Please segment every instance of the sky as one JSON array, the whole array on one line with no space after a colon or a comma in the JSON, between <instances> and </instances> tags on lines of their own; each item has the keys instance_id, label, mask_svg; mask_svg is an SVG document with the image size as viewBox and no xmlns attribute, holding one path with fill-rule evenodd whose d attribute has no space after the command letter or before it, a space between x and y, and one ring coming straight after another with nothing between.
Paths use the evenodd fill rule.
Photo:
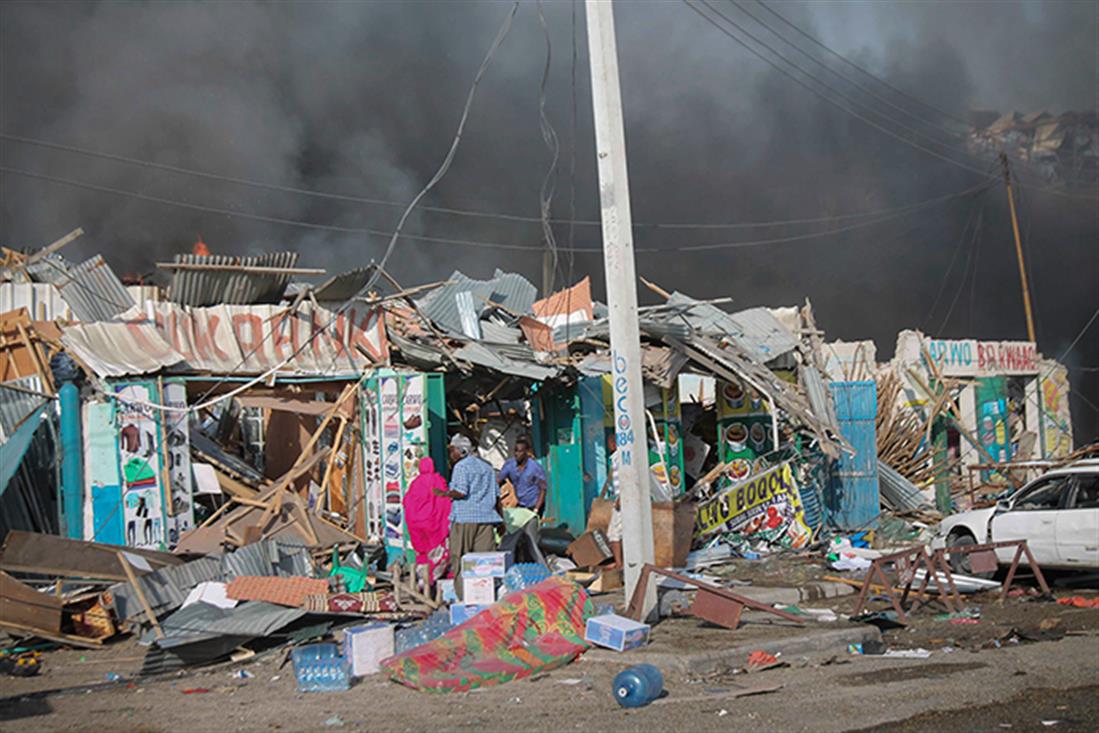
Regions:
<instances>
[{"instance_id":1,"label":"sky","mask_svg":"<svg viewBox=\"0 0 1099 733\"><path fill-rule=\"evenodd\" d=\"M804 2L706 1L740 28L695 5L787 73L777 70L679 1L617 3L618 45L634 219L637 223L736 224L737 228L638 227L638 274L698 297L732 297L731 309L811 302L829 338L875 339L881 358L890 357L898 330L915 327L942 338L1025 339L1019 279L1003 186L976 191L997 168L960 150L954 135L970 110L1092 110L1099 106L1099 5L1087 2ZM15 2L0 3L0 127L5 135L68 147L63 150L0 137L0 243L36 248L81 225L88 233L64 251L74 261L102 252L119 273L147 273L200 238L217 254L297 249L302 265L336 272L380 258L388 237L351 230L391 231L402 209L434 173L450 146L471 81L511 6L504 2L333 3ZM477 92L452 168L423 202L430 206L523 217L530 220L418 211L405 231L464 243L401 239L388 268L405 284L444 278L454 269L485 278L497 267L520 271L540 286L543 231L537 220L545 180L552 182L552 216L594 221L599 213L583 4L523 1ZM1099 305L1099 205L1057 194L1036 183L1020 189L1019 213L1034 299L1040 351L1061 357ZM1068 353L1078 440L1099 438L1099 361L1098 324ZM605 291L598 226L552 226L557 245L589 250L558 257L557 284L591 274L597 298ZM212 174L211 179L88 155L78 149ZM541 103L560 145L555 169L538 114ZM348 194L394 205L311 196L281 188ZM877 220L846 216L931 202ZM875 76L867 76L800 35L803 31ZM763 227L744 224L796 219L819 221ZM260 221L248 216L303 222L314 226ZM748 32L782 55L752 44Z\"/></svg>"}]
</instances>

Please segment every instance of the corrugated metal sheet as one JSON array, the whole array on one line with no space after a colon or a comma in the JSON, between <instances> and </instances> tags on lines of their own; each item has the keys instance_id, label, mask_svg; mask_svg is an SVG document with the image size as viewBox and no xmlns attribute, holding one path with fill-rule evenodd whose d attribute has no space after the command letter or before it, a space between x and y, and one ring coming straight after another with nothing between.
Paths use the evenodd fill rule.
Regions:
<instances>
[{"instance_id":1,"label":"corrugated metal sheet","mask_svg":"<svg viewBox=\"0 0 1099 733\"><path fill-rule=\"evenodd\" d=\"M125 285L126 289L140 309L144 311L146 303L158 303L162 301L160 289L153 285Z\"/></svg>"},{"instance_id":2,"label":"corrugated metal sheet","mask_svg":"<svg viewBox=\"0 0 1099 733\"><path fill-rule=\"evenodd\" d=\"M559 369L540 365L532 361L514 359L505 354L504 349L501 345L494 345L490 346L476 342L466 344L455 352L456 358L506 374L537 380L550 379L559 373ZM533 356L528 347L527 351Z\"/></svg>"},{"instance_id":3,"label":"corrugated metal sheet","mask_svg":"<svg viewBox=\"0 0 1099 733\"><path fill-rule=\"evenodd\" d=\"M914 484L890 466L879 460L877 466L881 497L884 504L889 508L895 511L910 511L925 508L931 508L930 504Z\"/></svg>"},{"instance_id":4,"label":"corrugated metal sheet","mask_svg":"<svg viewBox=\"0 0 1099 733\"><path fill-rule=\"evenodd\" d=\"M288 274L267 274L213 270L174 270L168 295L174 303L191 306L205 306L219 304L243 304L278 303L292 276ZM175 256L174 262L179 264L222 265L252 267L293 268L298 261L298 252L280 252L246 257L182 254Z\"/></svg>"},{"instance_id":5,"label":"corrugated metal sheet","mask_svg":"<svg viewBox=\"0 0 1099 733\"><path fill-rule=\"evenodd\" d=\"M76 319L84 322L107 321L135 306L134 300L102 256L97 255L82 263L70 268L63 260L48 258L29 266L27 270L35 279L53 284L59 289L64 299L69 305Z\"/></svg>"},{"instance_id":6,"label":"corrugated metal sheet","mask_svg":"<svg viewBox=\"0 0 1099 733\"><path fill-rule=\"evenodd\" d=\"M768 309L760 307L745 310L730 314L711 304L699 302L676 291L665 304L672 310L662 312L662 321L686 320L701 334L731 338L735 340L759 362L765 363L777 358L797 348L799 342Z\"/></svg>"},{"instance_id":7,"label":"corrugated metal sheet","mask_svg":"<svg viewBox=\"0 0 1099 733\"><path fill-rule=\"evenodd\" d=\"M101 377L152 373L174 365L197 372L217 374L258 374L277 367L284 374L354 375L388 361L388 347L384 323L377 308L351 307L339 315L306 302L301 304L294 315L289 315L286 308L272 305L227 305L204 308L186 308L170 303L149 304L152 318L70 326L63 329L62 341Z\"/></svg>"},{"instance_id":8,"label":"corrugated metal sheet","mask_svg":"<svg viewBox=\"0 0 1099 733\"><path fill-rule=\"evenodd\" d=\"M875 422L877 411L876 383L872 381L834 382L831 387L841 433L854 450L854 456L844 451L834 466L830 489L825 496L825 504L828 510L830 523L842 529L858 529L876 526L881 504L877 465Z\"/></svg>"},{"instance_id":9,"label":"corrugated metal sheet","mask_svg":"<svg viewBox=\"0 0 1099 733\"><path fill-rule=\"evenodd\" d=\"M31 321L74 320L71 308L54 285L47 283L21 282L0 282L0 314L21 308L27 309Z\"/></svg>"},{"instance_id":10,"label":"corrugated metal sheet","mask_svg":"<svg viewBox=\"0 0 1099 733\"><path fill-rule=\"evenodd\" d=\"M242 547L233 552L223 556L222 565L226 581L239 576L296 576L313 577L313 566L308 548L304 546L271 540L267 540Z\"/></svg>"},{"instance_id":11,"label":"corrugated metal sheet","mask_svg":"<svg viewBox=\"0 0 1099 733\"><path fill-rule=\"evenodd\" d=\"M333 276L314 289L314 296L319 303L328 303L341 304L354 297L365 287L374 269L368 267L355 269Z\"/></svg>"},{"instance_id":12,"label":"corrugated metal sheet","mask_svg":"<svg viewBox=\"0 0 1099 733\"><path fill-rule=\"evenodd\" d=\"M108 322L84 324L63 328L61 340L64 346L100 377L114 377L155 373L166 368L183 364L184 358L161 337L153 322L131 323Z\"/></svg>"},{"instance_id":13,"label":"corrugated metal sheet","mask_svg":"<svg viewBox=\"0 0 1099 733\"><path fill-rule=\"evenodd\" d=\"M462 325L458 302L456 297L458 293L469 292L478 316L489 307L486 302L499 304L511 312L522 315L529 314L537 295L537 289L518 273L505 273L497 268L493 279L483 281L473 280L456 270L448 279L448 284L432 291L419 302L421 309L434 323L455 333L462 333Z\"/></svg>"},{"instance_id":14,"label":"corrugated metal sheet","mask_svg":"<svg viewBox=\"0 0 1099 733\"><path fill-rule=\"evenodd\" d=\"M138 581L150 606L157 615L180 607L192 588L202 582L221 579L223 571L220 558L215 556L200 558L181 565L164 567L139 577ZM136 592L130 583L125 582L109 587L116 613L120 619L133 619L142 616L143 608Z\"/></svg>"},{"instance_id":15,"label":"corrugated metal sheet","mask_svg":"<svg viewBox=\"0 0 1099 733\"><path fill-rule=\"evenodd\" d=\"M798 371L800 385L805 393L814 414L834 431L839 432L839 425L833 401L832 395L819 371L811 365L802 365Z\"/></svg>"},{"instance_id":16,"label":"corrugated metal sheet","mask_svg":"<svg viewBox=\"0 0 1099 733\"><path fill-rule=\"evenodd\" d=\"M433 346L405 338L394 332L390 332L388 336L392 343L401 353L405 361L418 366L429 368L436 368L444 363L445 352Z\"/></svg>"},{"instance_id":17,"label":"corrugated metal sheet","mask_svg":"<svg viewBox=\"0 0 1099 733\"><path fill-rule=\"evenodd\" d=\"M0 384L0 440L6 440L23 420L28 415L49 401L47 398L20 390L29 390L35 392L43 392L43 387L40 377L32 375ZM20 389L4 388L9 385Z\"/></svg>"},{"instance_id":18,"label":"corrugated metal sheet","mask_svg":"<svg viewBox=\"0 0 1099 733\"><path fill-rule=\"evenodd\" d=\"M480 326L483 340L488 343L501 344L518 344L523 332L519 329L503 325L490 321L485 320L480 322Z\"/></svg>"},{"instance_id":19,"label":"corrugated metal sheet","mask_svg":"<svg viewBox=\"0 0 1099 733\"><path fill-rule=\"evenodd\" d=\"M192 588L204 581L228 581L240 575L259 576L313 576L313 566L307 547L269 540L251 544L224 555L210 555L181 565L162 568L142 576L138 579L151 607L158 615L180 607ZM120 618L129 619L141 617L143 610L131 583L123 582L110 587L114 608Z\"/></svg>"},{"instance_id":20,"label":"corrugated metal sheet","mask_svg":"<svg viewBox=\"0 0 1099 733\"><path fill-rule=\"evenodd\" d=\"M263 602L245 602L231 609L222 609L209 604L196 603L181 609L159 622L166 639L158 639L153 629L148 631L140 638L143 644L157 643L160 647L169 647L196 642L221 636L252 638L265 636L301 618L306 612L300 608L289 608Z\"/></svg>"}]
</instances>

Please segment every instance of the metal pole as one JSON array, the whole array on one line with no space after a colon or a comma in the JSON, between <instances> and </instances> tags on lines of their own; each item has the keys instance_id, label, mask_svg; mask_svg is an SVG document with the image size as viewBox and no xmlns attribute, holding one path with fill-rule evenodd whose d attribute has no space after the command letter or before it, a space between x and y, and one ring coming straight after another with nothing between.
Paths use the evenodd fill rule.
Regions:
<instances>
[{"instance_id":1,"label":"metal pole","mask_svg":"<svg viewBox=\"0 0 1099 733\"><path fill-rule=\"evenodd\" d=\"M636 280L627 166L612 3L606 0L586 0L587 33L589 44L597 159L600 191L604 262L608 303L614 404L614 427L620 459L620 477L625 595L630 599L645 564L654 562L652 519L637 304ZM649 583L642 609L642 618L647 617L655 605L655 583Z\"/></svg>"},{"instance_id":2,"label":"metal pole","mask_svg":"<svg viewBox=\"0 0 1099 733\"><path fill-rule=\"evenodd\" d=\"M1005 184L1007 192L1011 222L1013 230L1015 246L1021 281L1028 337L1028 341L1036 343L1036 339L1029 288L1016 213L1008 159L1005 152L1001 152L1000 157Z\"/></svg>"}]
</instances>

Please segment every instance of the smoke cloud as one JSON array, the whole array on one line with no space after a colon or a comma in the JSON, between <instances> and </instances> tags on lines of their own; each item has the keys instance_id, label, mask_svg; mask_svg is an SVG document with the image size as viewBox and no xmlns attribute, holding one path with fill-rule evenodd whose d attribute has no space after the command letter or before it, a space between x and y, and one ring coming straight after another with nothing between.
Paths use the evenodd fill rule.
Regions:
<instances>
[{"instance_id":1,"label":"smoke cloud","mask_svg":"<svg viewBox=\"0 0 1099 733\"><path fill-rule=\"evenodd\" d=\"M0 127L6 133L266 183L408 202L433 173L450 143L469 84L508 7L498 2L346 3L6 3L0 4ZM965 190L983 178L895 140L810 92L754 57L679 2L618 4L617 23L634 218L639 222L737 222L819 217L896 207ZM638 254L639 274L700 297L733 296L735 308L812 301L829 337L873 338L887 358L898 330L913 326L942 337L1025 338L1025 325L1003 186L878 224L819 239L695 252L675 251L679 246L787 237L821 229L821 224L733 230L638 229L636 245L668 252ZM963 118L970 109L1066 111L1096 109L1097 6L1086 3L910 3L812 2L775 5L787 18L900 89ZM79 225L89 232L65 251L74 260L102 251L120 272L144 273L201 237L218 254L297 249L304 264L339 271L380 257L386 238L268 223L6 174L0 176L0 239L6 246L39 247ZM541 184L551 159L539 131L538 105L546 42L535 4L526 0L481 86L453 167L425 204L537 217ZM401 208L325 199L210 180L1 140L3 166L188 204L341 227L392 230ZM1099 214L1094 203L1022 188L1020 207L1042 352L1060 357L1099 303ZM583 5L548 1L544 9L553 51L546 110L562 141L553 214L567 218L573 196L579 219L599 218ZM501 266L542 281L539 253L408 241L401 242L390 269L404 283L445 277L454 267L480 277ZM543 244L539 224L420 212L408 224L409 233L537 247ZM1072 370L1078 440L1097 438L1098 374ZM603 278L598 252L562 258L558 282L592 274L598 296ZM728 2L712 4L803 67L811 63ZM1065 359L1073 367L1099 367L1099 325ZM557 244L598 248L599 228L555 226ZM810 53L820 52L752 1L741 4ZM813 72L848 94L896 118L903 117L817 67ZM842 65L832 67L909 109L928 114Z\"/></svg>"}]
</instances>

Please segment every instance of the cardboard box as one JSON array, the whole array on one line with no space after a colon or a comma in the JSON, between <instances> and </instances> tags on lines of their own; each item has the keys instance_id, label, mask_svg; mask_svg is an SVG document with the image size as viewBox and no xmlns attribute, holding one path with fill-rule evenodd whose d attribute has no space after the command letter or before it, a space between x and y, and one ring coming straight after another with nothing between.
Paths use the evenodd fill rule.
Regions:
<instances>
[{"instance_id":1,"label":"cardboard box","mask_svg":"<svg viewBox=\"0 0 1099 733\"><path fill-rule=\"evenodd\" d=\"M462 566L461 573L462 577L484 577L503 578L511 564L511 552L481 552L479 553L468 553L462 556Z\"/></svg>"},{"instance_id":2,"label":"cardboard box","mask_svg":"<svg viewBox=\"0 0 1099 733\"><path fill-rule=\"evenodd\" d=\"M451 624L455 626L463 624L477 614L490 607L487 605L452 603L449 608L450 620Z\"/></svg>"},{"instance_id":3,"label":"cardboard box","mask_svg":"<svg viewBox=\"0 0 1099 733\"><path fill-rule=\"evenodd\" d=\"M459 601L459 599L456 592L454 579L439 579L438 585L442 601L445 603L450 603Z\"/></svg>"},{"instance_id":4,"label":"cardboard box","mask_svg":"<svg viewBox=\"0 0 1099 733\"><path fill-rule=\"evenodd\" d=\"M491 605L496 601L496 585L497 579L493 577L468 577L463 575L461 579L462 585L462 602L466 604Z\"/></svg>"},{"instance_id":5,"label":"cardboard box","mask_svg":"<svg viewBox=\"0 0 1099 733\"><path fill-rule=\"evenodd\" d=\"M584 533L567 547L567 552L578 567L594 567L613 557L613 553L606 535L598 530L592 530Z\"/></svg>"},{"instance_id":6,"label":"cardboard box","mask_svg":"<svg viewBox=\"0 0 1099 733\"><path fill-rule=\"evenodd\" d=\"M647 644L651 627L647 624L636 622L630 619L613 614L608 614L589 618L586 625L585 634L585 640L597 645L619 651L623 651L639 647Z\"/></svg>"},{"instance_id":7,"label":"cardboard box","mask_svg":"<svg viewBox=\"0 0 1099 733\"><path fill-rule=\"evenodd\" d=\"M352 677L360 677L380 672L380 661L394 655L394 625L377 622L344 630L343 656L347 660Z\"/></svg>"},{"instance_id":8,"label":"cardboard box","mask_svg":"<svg viewBox=\"0 0 1099 733\"><path fill-rule=\"evenodd\" d=\"M624 577L622 569L606 569L605 567L590 585L589 590L600 593L612 591L623 587L624 583Z\"/></svg>"}]
</instances>

